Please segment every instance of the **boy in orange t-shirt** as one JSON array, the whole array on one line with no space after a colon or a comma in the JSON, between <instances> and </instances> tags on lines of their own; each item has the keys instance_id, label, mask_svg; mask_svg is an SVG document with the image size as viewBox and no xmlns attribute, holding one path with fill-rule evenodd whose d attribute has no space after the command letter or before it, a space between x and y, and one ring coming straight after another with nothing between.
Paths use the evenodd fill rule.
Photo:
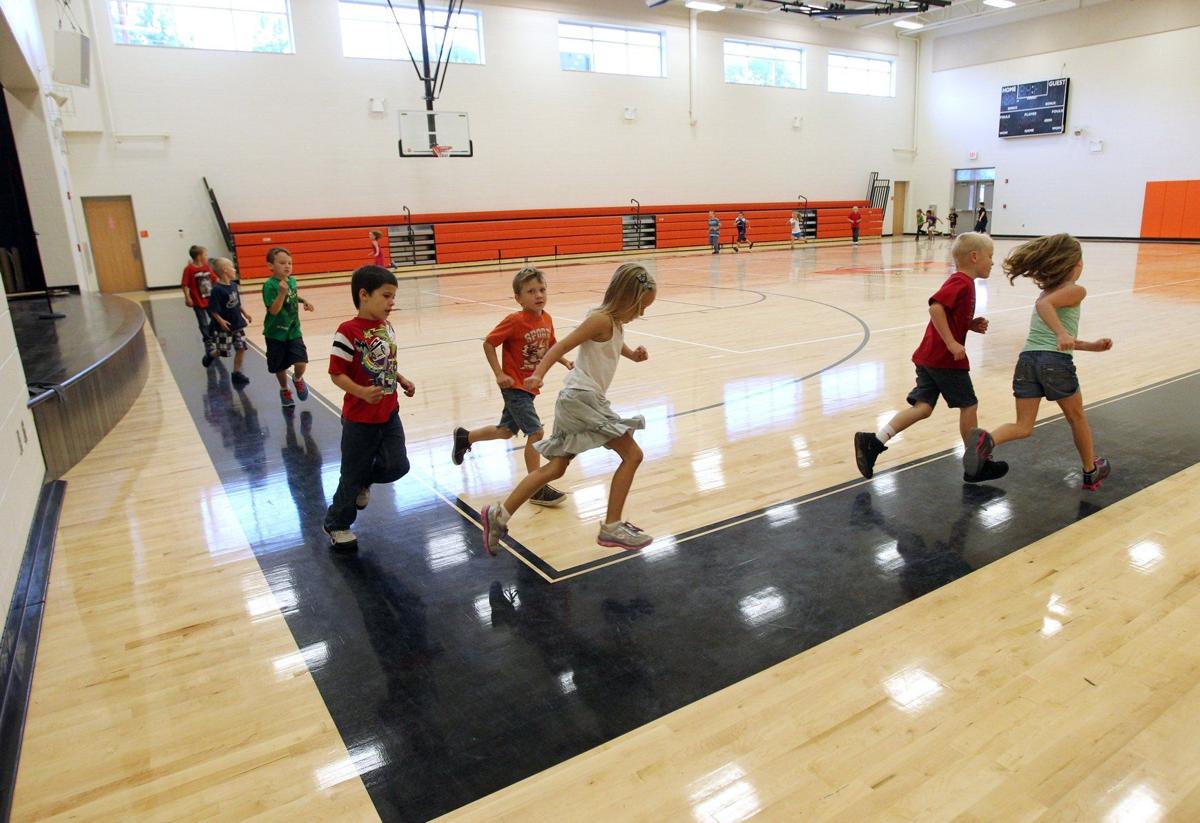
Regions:
<instances>
[{"instance_id":1,"label":"boy in orange t-shirt","mask_svg":"<svg viewBox=\"0 0 1200 823\"><path fill-rule=\"evenodd\" d=\"M527 267L518 272L512 283L515 300L523 309L505 317L484 339L484 352L504 399L504 409L498 424L470 430L457 426L453 433L452 463L459 466L474 442L512 438L518 430L526 435L524 455L527 471L532 472L541 467L540 456L532 446L544 437L543 427L534 405L537 392L524 388L525 379L529 377L556 341L552 319L544 310L547 297L546 276L538 269ZM546 484L534 494L529 502L544 506L560 505L566 494ZM564 358L557 361L570 369L574 363ZM497 358L496 347L502 347L502 361Z\"/></svg>"}]
</instances>

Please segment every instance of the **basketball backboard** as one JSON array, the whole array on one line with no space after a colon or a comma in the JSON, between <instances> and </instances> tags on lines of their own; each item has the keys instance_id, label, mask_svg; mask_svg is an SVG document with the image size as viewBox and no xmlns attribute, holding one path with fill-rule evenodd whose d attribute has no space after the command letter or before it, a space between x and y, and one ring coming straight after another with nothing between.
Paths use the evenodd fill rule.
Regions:
<instances>
[{"instance_id":1,"label":"basketball backboard","mask_svg":"<svg viewBox=\"0 0 1200 823\"><path fill-rule=\"evenodd\" d=\"M448 157L473 157L473 145L470 137L468 113L462 112L434 112L419 110L419 111L399 111L400 125L399 152L401 157L434 157L439 155L434 150L435 145L440 148L449 147Z\"/></svg>"}]
</instances>

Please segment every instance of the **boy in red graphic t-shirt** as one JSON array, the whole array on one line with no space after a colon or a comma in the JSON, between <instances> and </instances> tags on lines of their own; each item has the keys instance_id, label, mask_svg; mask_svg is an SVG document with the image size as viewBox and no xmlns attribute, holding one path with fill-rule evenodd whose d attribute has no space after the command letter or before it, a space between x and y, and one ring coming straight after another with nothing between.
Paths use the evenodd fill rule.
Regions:
<instances>
[{"instance_id":1,"label":"boy in red graphic t-shirt","mask_svg":"<svg viewBox=\"0 0 1200 823\"><path fill-rule=\"evenodd\" d=\"M531 473L541 467L540 454L532 447L544 436L543 427L534 405L537 392L524 388L525 379L529 377L556 340L551 316L544 311L547 295L546 277L539 269L527 267L518 272L513 281L514 298L523 310L506 316L484 340L484 352L503 396L504 409L498 424L469 430L458 426L453 433L452 463L459 466L474 442L512 438L519 429L527 436L524 453L527 470ZM566 496L563 492L546 485L537 491L529 502L544 506L558 506ZM497 359L495 348L503 346L502 362ZM558 361L568 368L574 368L572 362L564 358Z\"/></svg>"},{"instance_id":2,"label":"boy in red graphic t-shirt","mask_svg":"<svg viewBox=\"0 0 1200 823\"><path fill-rule=\"evenodd\" d=\"M212 286L212 276L206 248L198 245L194 245L189 248L190 263L184 267L181 279L181 285L186 305L194 310L197 322L205 349L202 364L207 368L215 358L215 343L211 320L208 309L208 299Z\"/></svg>"},{"instance_id":3,"label":"boy in red graphic t-shirt","mask_svg":"<svg viewBox=\"0 0 1200 823\"><path fill-rule=\"evenodd\" d=\"M916 385L907 398L910 407L898 413L878 433L858 432L854 437L856 464L865 478L872 478L875 461L889 439L913 424L930 416L939 396L945 397L948 407L960 409L960 433L966 443L969 432L977 426L977 402L969 372L969 363L964 346L967 332L985 333L988 327L987 318L975 316L975 279L987 279L993 264L993 243L988 236L977 233L963 233L953 244L951 252L958 270L949 277L929 300L930 320L921 343L912 356L916 369ZM1008 471L1007 463L989 460L981 465L976 475L963 477L968 482L997 479Z\"/></svg>"},{"instance_id":4,"label":"boy in red graphic t-shirt","mask_svg":"<svg viewBox=\"0 0 1200 823\"><path fill-rule=\"evenodd\" d=\"M358 316L341 324L334 335L329 370L334 384L345 392L342 411L341 464L340 480L322 527L335 550L351 550L357 547L357 540L351 529L358 511L368 506L371 484L395 482L409 471L403 428L398 415L397 385L409 398L415 395L415 385L398 372L395 336L387 317L393 307L397 284L396 276L382 267L367 264L353 272L351 289Z\"/></svg>"}]
</instances>

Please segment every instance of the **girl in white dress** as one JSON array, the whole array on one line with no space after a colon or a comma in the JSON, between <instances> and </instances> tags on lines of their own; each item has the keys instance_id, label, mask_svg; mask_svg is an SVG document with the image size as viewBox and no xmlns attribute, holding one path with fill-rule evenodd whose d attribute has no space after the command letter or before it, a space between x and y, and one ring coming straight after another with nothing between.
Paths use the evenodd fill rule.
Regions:
<instances>
[{"instance_id":1,"label":"girl in white dress","mask_svg":"<svg viewBox=\"0 0 1200 823\"><path fill-rule=\"evenodd\" d=\"M605 395L615 373L619 355L640 363L649 357L644 347L631 349L623 343L623 325L640 317L656 297L656 281L640 264L626 263L617 268L605 293L603 304L590 312L582 323L548 351L524 386L535 390L541 387L548 366L578 347L574 370L569 372L556 402L553 434L534 446L549 462L523 479L504 502L486 505L481 512L485 549L495 556L511 515L541 487L561 477L576 454L601 446L614 450L622 459L612 479L606 516L597 536L598 545L638 550L652 542L651 536L621 518L624 504L643 454L633 438L632 430L645 428L644 417L620 418L611 407Z\"/></svg>"}]
</instances>

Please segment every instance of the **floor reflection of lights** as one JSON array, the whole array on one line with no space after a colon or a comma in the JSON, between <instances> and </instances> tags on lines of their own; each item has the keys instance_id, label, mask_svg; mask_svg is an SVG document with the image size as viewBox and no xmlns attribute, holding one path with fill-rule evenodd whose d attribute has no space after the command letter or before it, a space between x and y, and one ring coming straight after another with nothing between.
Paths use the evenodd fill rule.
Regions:
<instances>
[{"instance_id":1,"label":"floor reflection of lights","mask_svg":"<svg viewBox=\"0 0 1200 823\"><path fill-rule=\"evenodd\" d=\"M744 820L753 816L761 810L761 803L754 785L748 780L745 770L736 763L730 763L704 776L690 787L689 798L694 819L699 823L706 823Z\"/></svg>"},{"instance_id":2,"label":"floor reflection of lights","mask_svg":"<svg viewBox=\"0 0 1200 823\"><path fill-rule=\"evenodd\" d=\"M876 547L874 551L874 561L877 567L882 571L890 573L896 571L903 563L903 559L898 550L898 541L891 540Z\"/></svg>"},{"instance_id":3,"label":"floor reflection of lights","mask_svg":"<svg viewBox=\"0 0 1200 823\"><path fill-rule=\"evenodd\" d=\"M456 531L443 531L426 536L425 547L426 563L431 571L439 571L468 562L472 556L463 533Z\"/></svg>"},{"instance_id":4,"label":"floor reflection of lights","mask_svg":"<svg viewBox=\"0 0 1200 823\"><path fill-rule=\"evenodd\" d=\"M1129 565L1137 571L1145 574L1153 571L1164 558L1163 550L1160 544L1151 540L1143 540L1128 548Z\"/></svg>"},{"instance_id":5,"label":"floor reflection of lights","mask_svg":"<svg viewBox=\"0 0 1200 823\"><path fill-rule=\"evenodd\" d=\"M724 488L726 484L723 472L723 458L720 449L709 449L694 454L692 460L692 470L697 490L701 492L710 491Z\"/></svg>"},{"instance_id":6,"label":"floor reflection of lights","mask_svg":"<svg viewBox=\"0 0 1200 823\"><path fill-rule=\"evenodd\" d=\"M744 621L752 628L772 621L783 615L787 609L787 602L785 597L779 589L773 586L767 586L741 599L738 605Z\"/></svg>"},{"instance_id":7,"label":"floor reflection of lights","mask_svg":"<svg viewBox=\"0 0 1200 823\"><path fill-rule=\"evenodd\" d=\"M1163 819L1164 811L1160 798L1153 788L1143 783L1135 786L1123 796L1105 817L1105 823L1154 823Z\"/></svg>"},{"instance_id":8,"label":"floor reflection of lights","mask_svg":"<svg viewBox=\"0 0 1200 823\"><path fill-rule=\"evenodd\" d=\"M388 762L382 745L374 742L349 747L349 756L316 769L314 773L315 780L319 788L327 789L346 781L354 779L383 767Z\"/></svg>"},{"instance_id":9,"label":"floor reflection of lights","mask_svg":"<svg viewBox=\"0 0 1200 823\"><path fill-rule=\"evenodd\" d=\"M278 657L273 660L273 667L282 680L310 671L314 672L322 668L327 664L329 657L328 645L324 640L304 647L296 652Z\"/></svg>"},{"instance_id":10,"label":"floor reflection of lights","mask_svg":"<svg viewBox=\"0 0 1200 823\"><path fill-rule=\"evenodd\" d=\"M894 704L903 711L910 713L917 713L927 708L944 690L941 683L922 669L911 668L896 673L884 681L883 685Z\"/></svg>"},{"instance_id":11,"label":"floor reflection of lights","mask_svg":"<svg viewBox=\"0 0 1200 823\"><path fill-rule=\"evenodd\" d=\"M603 483L592 483L588 485L572 488L570 498L580 519L587 521L602 519L606 514L607 509L608 491L607 486Z\"/></svg>"},{"instance_id":12,"label":"floor reflection of lights","mask_svg":"<svg viewBox=\"0 0 1200 823\"><path fill-rule=\"evenodd\" d=\"M252 622L260 622L296 612L300 606L290 569L285 566L268 571L265 579L256 574L245 575L242 580L243 599Z\"/></svg>"}]
</instances>

